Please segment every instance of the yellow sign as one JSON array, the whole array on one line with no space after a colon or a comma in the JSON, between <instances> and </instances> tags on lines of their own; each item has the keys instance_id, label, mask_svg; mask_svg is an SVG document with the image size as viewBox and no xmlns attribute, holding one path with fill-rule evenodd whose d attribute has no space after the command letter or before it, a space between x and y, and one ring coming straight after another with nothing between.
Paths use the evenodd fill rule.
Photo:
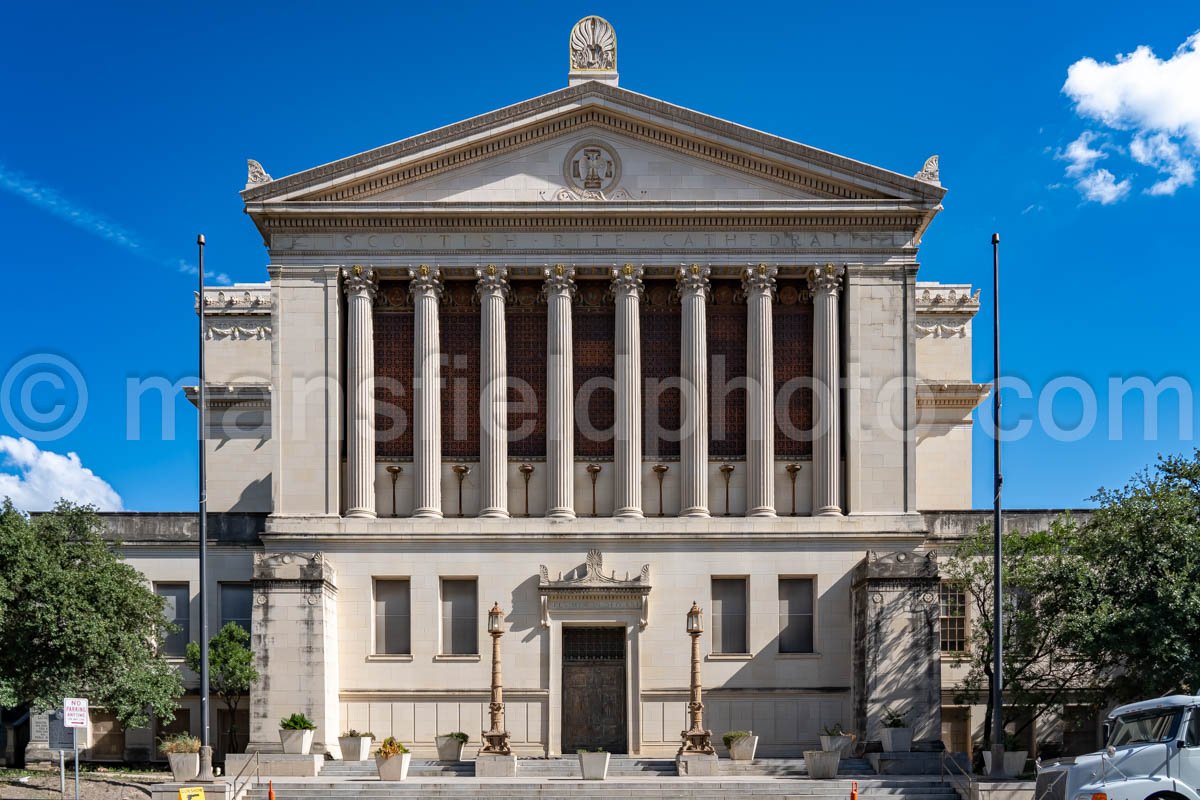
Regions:
<instances>
[{"instance_id":1,"label":"yellow sign","mask_svg":"<svg viewBox=\"0 0 1200 800\"><path fill-rule=\"evenodd\" d=\"M178 800L205 800L204 788L200 787L192 787L190 788L181 788L178 792Z\"/></svg>"}]
</instances>

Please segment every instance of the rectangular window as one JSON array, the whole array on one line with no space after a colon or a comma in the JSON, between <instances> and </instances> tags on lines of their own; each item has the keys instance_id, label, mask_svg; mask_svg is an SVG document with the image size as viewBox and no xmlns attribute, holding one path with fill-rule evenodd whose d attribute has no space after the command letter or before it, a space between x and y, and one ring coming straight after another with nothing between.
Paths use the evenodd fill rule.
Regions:
<instances>
[{"instance_id":1,"label":"rectangular window","mask_svg":"<svg viewBox=\"0 0 1200 800\"><path fill-rule=\"evenodd\" d=\"M748 654L747 625L747 599L746 595L747 583L746 578L713 578L712 583L712 645L714 653L725 654Z\"/></svg>"},{"instance_id":2,"label":"rectangular window","mask_svg":"<svg viewBox=\"0 0 1200 800\"><path fill-rule=\"evenodd\" d=\"M477 583L475 579L442 579L442 651L444 655L478 655L478 618Z\"/></svg>"},{"instance_id":3,"label":"rectangular window","mask_svg":"<svg viewBox=\"0 0 1200 800\"><path fill-rule=\"evenodd\" d=\"M406 579L377 579L375 583L375 653L390 655L411 655L411 625L410 582Z\"/></svg>"},{"instance_id":4,"label":"rectangular window","mask_svg":"<svg viewBox=\"0 0 1200 800\"><path fill-rule=\"evenodd\" d=\"M176 631L167 634L163 651L166 656L182 658L185 653L186 645L190 638L190 588L188 583L158 583L154 585L155 593L165 599L164 614L168 622L178 627Z\"/></svg>"},{"instance_id":5,"label":"rectangular window","mask_svg":"<svg viewBox=\"0 0 1200 800\"><path fill-rule=\"evenodd\" d=\"M966 593L962 587L951 582L943 582L940 586L940 619L941 633L940 648L942 653L965 653L967 631L966 624Z\"/></svg>"},{"instance_id":6,"label":"rectangular window","mask_svg":"<svg viewBox=\"0 0 1200 800\"><path fill-rule=\"evenodd\" d=\"M810 578L780 578L778 591L779 597L779 622L780 626L779 645L779 653L814 653L814 581Z\"/></svg>"},{"instance_id":7,"label":"rectangular window","mask_svg":"<svg viewBox=\"0 0 1200 800\"><path fill-rule=\"evenodd\" d=\"M231 622L238 624L249 634L251 630L251 604L252 594L250 585L241 583L221 583L220 588L220 602L221 628Z\"/></svg>"}]
</instances>

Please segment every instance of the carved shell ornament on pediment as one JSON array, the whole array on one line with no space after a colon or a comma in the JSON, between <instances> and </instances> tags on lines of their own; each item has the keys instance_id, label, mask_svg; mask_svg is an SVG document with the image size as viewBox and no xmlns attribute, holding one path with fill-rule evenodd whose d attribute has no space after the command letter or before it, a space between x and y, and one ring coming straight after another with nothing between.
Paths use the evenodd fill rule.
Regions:
<instances>
[{"instance_id":1,"label":"carved shell ornament on pediment","mask_svg":"<svg viewBox=\"0 0 1200 800\"><path fill-rule=\"evenodd\" d=\"M616 69L616 39L614 27L606 20L598 16L587 16L575 24L570 35L570 69L575 70L611 71Z\"/></svg>"}]
</instances>

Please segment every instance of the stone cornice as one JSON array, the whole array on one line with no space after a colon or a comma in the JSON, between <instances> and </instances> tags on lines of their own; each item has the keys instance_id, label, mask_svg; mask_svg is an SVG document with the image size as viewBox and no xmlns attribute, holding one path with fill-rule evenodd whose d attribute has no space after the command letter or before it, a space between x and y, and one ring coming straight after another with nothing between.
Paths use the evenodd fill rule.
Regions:
<instances>
[{"instance_id":1,"label":"stone cornice","mask_svg":"<svg viewBox=\"0 0 1200 800\"><path fill-rule=\"evenodd\" d=\"M916 388L916 400L918 408L948 408L972 410L990 394L991 384L982 384L965 381L938 382L918 381Z\"/></svg>"},{"instance_id":2,"label":"stone cornice","mask_svg":"<svg viewBox=\"0 0 1200 800\"><path fill-rule=\"evenodd\" d=\"M256 284L238 284L222 287L204 287L205 309L205 317L253 315L270 315L272 310L272 300L270 286L266 282ZM197 293L193 292L193 309L198 312L199 308Z\"/></svg>"},{"instance_id":3,"label":"stone cornice","mask_svg":"<svg viewBox=\"0 0 1200 800\"><path fill-rule=\"evenodd\" d=\"M962 315L973 316L979 311L981 290L977 289L972 295L970 284L946 284L921 282L917 284L915 301L917 313L923 315Z\"/></svg>"},{"instance_id":4,"label":"stone cornice","mask_svg":"<svg viewBox=\"0 0 1200 800\"><path fill-rule=\"evenodd\" d=\"M420 160L422 154L449 147L469 147L480 140L497 138L505 127L546 124L557 114L560 124L579 123L583 116L607 117L612 126L643 126L690 140L695 148L730 149L745 158L782 169L803 170L809 180L844 186L843 191L917 198L934 205L946 194L944 189L926 182L741 126L614 86L591 81L566 88L501 109L270 182L250 186L241 193L248 206L252 201L277 200L340 191L339 184L367 188L401 166L398 162Z\"/></svg>"}]
</instances>

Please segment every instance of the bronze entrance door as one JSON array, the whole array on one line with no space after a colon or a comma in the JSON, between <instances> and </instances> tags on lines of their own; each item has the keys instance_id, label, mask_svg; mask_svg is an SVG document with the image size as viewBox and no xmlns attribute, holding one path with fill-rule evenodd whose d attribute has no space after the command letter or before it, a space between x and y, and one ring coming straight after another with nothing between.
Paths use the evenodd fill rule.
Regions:
<instances>
[{"instance_id":1,"label":"bronze entrance door","mask_svg":"<svg viewBox=\"0 0 1200 800\"><path fill-rule=\"evenodd\" d=\"M563 626L562 700L562 752L567 755L583 748L593 749L602 748L611 753L627 753L625 630L619 627L584 628Z\"/></svg>"}]
</instances>

